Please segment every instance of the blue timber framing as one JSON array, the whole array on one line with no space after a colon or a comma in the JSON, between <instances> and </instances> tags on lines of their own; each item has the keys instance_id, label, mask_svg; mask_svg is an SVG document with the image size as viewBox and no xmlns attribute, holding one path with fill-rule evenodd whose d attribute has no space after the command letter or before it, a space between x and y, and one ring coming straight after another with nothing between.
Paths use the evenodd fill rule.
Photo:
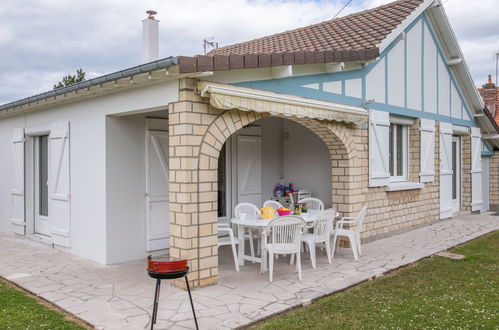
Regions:
<instances>
[{"instance_id":1,"label":"blue timber framing","mask_svg":"<svg viewBox=\"0 0 499 330\"><path fill-rule=\"evenodd\" d=\"M409 24L404 31L406 35L416 24L421 23L421 110L409 108L407 104L407 71L408 64L407 57L407 38L393 41L380 55L379 60L365 64L359 69L348 71L300 76L275 79L238 82L233 84L240 86L315 99L360 107L365 107L366 97L366 76L377 64L384 59L384 88L385 98L384 102L374 102L367 105L369 109L384 111L399 115L417 118L424 118L466 126L476 126L474 118L452 71L448 65L440 44L436 37L432 27L424 12ZM388 104L389 89L388 84L389 52L401 42L404 44L404 103L403 107ZM424 104L424 69L425 58L424 60L425 29L431 37L436 47L436 90L436 113L425 111ZM438 80L444 77L439 77L439 59L441 60L449 77L449 115L442 115L438 103L440 86ZM361 89L360 97L347 96L346 81L352 79L360 79ZM451 117L456 112L452 110L452 87L456 90L462 106L458 110L461 118ZM324 84L330 82L341 82L341 93L336 93L324 91ZM309 86L318 86L313 89ZM464 118L465 114L469 117Z\"/></svg>"}]
</instances>

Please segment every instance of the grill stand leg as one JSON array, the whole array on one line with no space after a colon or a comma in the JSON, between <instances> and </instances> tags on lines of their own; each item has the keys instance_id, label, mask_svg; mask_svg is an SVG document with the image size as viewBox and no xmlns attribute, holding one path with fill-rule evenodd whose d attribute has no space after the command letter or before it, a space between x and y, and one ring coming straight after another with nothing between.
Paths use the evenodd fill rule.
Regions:
<instances>
[{"instance_id":1,"label":"grill stand leg","mask_svg":"<svg viewBox=\"0 0 499 330\"><path fill-rule=\"evenodd\" d=\"M196 327L196 330L200 330L199 329L196 316L194 307L193 302L189 285L187 276L185 276L185 279L188 292L190 301L193 314Z\"/></svg>"},{"instance_id":2,"label":"grill stand leg","mask_svg":"<svg viewBox=\"0 0 499 330\"><path fill-rule=\"evenodd\" d=\"M160 289L161 281L160 279L157 279L155 294L154 302L153 307L153 313L151 323L151 328L149 329L153 330L154 324L156 323L157 313L158 306L159 302Z\"/></svg>"}]
</instances>

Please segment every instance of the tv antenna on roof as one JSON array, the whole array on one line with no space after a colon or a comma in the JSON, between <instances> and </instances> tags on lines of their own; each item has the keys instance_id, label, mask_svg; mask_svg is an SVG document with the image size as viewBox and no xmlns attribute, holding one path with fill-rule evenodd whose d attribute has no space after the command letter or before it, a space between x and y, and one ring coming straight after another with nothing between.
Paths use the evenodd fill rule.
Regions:
<instances>
[{"instance_id":1,"label":"tv antenna on roof","mask_svg":"<svg viewBox=\"0 0 499 330\"><path fill-rule=\"evenodd\" d=\"M219 47L218 42L214 41L214 36L208 39L203 39L203 42L204 54L207 54L208 48L215 49Z\"/></svg>"}]
</instances>

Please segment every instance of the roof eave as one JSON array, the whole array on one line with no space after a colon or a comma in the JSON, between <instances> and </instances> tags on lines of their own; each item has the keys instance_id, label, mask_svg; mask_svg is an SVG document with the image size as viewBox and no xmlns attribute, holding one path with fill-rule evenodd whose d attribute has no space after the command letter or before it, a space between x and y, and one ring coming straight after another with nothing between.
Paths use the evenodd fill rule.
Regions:
<instances>
[{"instance_id":1,"label":"roof eave","mask_svg":"<svg viewBox=\"0 0 499 330\"><path fill-rule=\"evenodd\" d=\"M431 23L438 27L439 38L445 40L445 45L441 45L444 49L447 61L451 61L454 59L461 59L450 67L454 71L467 100L472 107L472 112L479 115L475 119L479 127L487 134L492 134L499 133L499 127L490 113L485 107L483 100L476 88L468 66L467 65L463 54L453 30L450 24L447 16L441 5L436 6L432 6L427 16ZM495 138L487 141L496 148L494 149L499 149L499 139Z\"/></svg>"},{"instance_id":2,"label":"roof eave","mask_svg":"<svg viewBox=\"0 0 499 330\"><path fill-rule=\"evenodd\" d=\"M464 87L468 97L468 100L473 107L475 111L480 112L484 109L484 103L476 88L472 77L456 37L445 12L442 5L434 6L428 12L428 17L433 24L438 26L439 32L443 35L439 36L445 40L446 44L442 46L446 49L447 62L457 58L462 60L451 66L458 74L461 79L461 87Z\"/></svg>"},{"instance_id":3,"label":"roof eave","mask_svg":"<svg viewBox=\"0 0 499 330\"><path fill-rule=\"evenodd\" d=\"M217 55L179 56L179 69L180 73L190 73L208 71L218 71L238 69L248 69L268 67L309 64L343 62L367 62L375 60L380 54L379 48L373 47L374 48L362 49L334 50L320 51L302 51L278 53L239 54L223 55Z\"/></svg>"},{"instance_id":4,"label":"roof eave","mask_svg":"<svg viewBox=\"0 0 499 330\"><path fill-rule=\"evenodd\" d=\"M166 58L133 67L88 80L65 87L46 92L8 103L0 105L0 116L4 116L13 113L18 113L27 109L31 110L43 107L51 99L55 100L51 104L60 99L65 99L67 95L77 95L80 91L89 90L93 87L98 86L102 87L105 84L113 83L113 85L119 87L117 82L126 79L130 79L130 87L133 87L133 77L139 75L146 74L160 70L168 70L178 65L178 57L168 57ZM84 92L79 94L83 96Z\"/></svg>"},{"instance_id":5,"label":"roof eave","mask_svg":"<svg viewBox=\"0 0 499 330\"><path fill-rule=\"evenodd\" d=\"M376 45L379 49L381 53L392 44L413 21L428 8L435 5L436 2L439 2L439 0L425 0L409 15L391 32L378 44Z\"/></svg>"}]
</instances>

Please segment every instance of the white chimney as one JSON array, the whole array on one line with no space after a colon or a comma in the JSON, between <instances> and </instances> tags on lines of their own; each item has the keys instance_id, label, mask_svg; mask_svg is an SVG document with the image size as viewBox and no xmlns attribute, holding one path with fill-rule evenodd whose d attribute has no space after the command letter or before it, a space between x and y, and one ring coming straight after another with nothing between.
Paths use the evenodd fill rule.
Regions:
<instances>
[{"instance_id":1,"label":"white chimney","mask_svg":"<svg viewBox=\"0 0 499 330\"><path fill-rule=\"evenodd\" d=\"M155 19L154 15L158 12L151 10L146 11L148 17L143 20L143 63L146 63L157 60L159 56L158 46L159 40L158 25L159 21Z\"/></svg>"}]
</instances>

